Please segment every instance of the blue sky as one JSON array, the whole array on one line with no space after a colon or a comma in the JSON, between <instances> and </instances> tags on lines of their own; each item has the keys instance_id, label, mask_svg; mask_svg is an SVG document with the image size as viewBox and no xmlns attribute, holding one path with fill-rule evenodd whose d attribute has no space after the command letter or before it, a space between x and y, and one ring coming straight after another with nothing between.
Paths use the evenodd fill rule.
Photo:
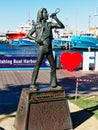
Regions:
<instances>
[{"instance_id":1,"label":"blue sky","mask_svg":"<svg viewBox=\"0 0 98 130\"><path fill-rule=\"evenodd\" d=\"M19 24L23 24L27 22L29 14L31 19L36 20L37 12L40 8L44 7L47 8L49 14L50 14L55 11L56 8L60 8L60 13L57 15L60 20L65 24L63 25L68 25L68 28L71 29L76 29L80 31L84 31L84 30L88 29L89 23L89 16L91 16L90 21L90 25L92 26L96 24L98 24L98 16L93 16L93 15L96 11L98 14L98 0L1 0L0 3L0 32L5 32L9 30L13 30L16 29Z\"/></svg>"}]
</instances>

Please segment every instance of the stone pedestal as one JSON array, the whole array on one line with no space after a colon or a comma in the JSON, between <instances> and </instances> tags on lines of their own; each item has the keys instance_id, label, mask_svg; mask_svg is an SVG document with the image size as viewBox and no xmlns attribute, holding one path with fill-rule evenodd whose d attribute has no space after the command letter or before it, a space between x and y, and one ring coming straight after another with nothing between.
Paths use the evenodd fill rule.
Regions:
<instances>
[{"instance_id":1,"label":"stone pedestal","mask_svg":"<svg viewBox=\"0 0 98 130\"><path fill-rule=\"evenodd\" d=\"M16 129L17 130L72 130L72 124L70 116L69 108L68 103L66 97L65 90L62 89L60 90L55 89L55 90L39 91L35 92L29 89L23 89L21 94L20 101L18 107L18 108L14 125Z\"/></svg>"}]
</instances>

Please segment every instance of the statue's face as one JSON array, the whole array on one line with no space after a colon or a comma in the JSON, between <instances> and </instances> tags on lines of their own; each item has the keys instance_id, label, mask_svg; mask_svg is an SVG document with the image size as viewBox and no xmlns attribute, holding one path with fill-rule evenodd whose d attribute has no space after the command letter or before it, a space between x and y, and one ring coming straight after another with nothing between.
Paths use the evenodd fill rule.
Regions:
<instances>
[{"instance_id":1,"label":"statue's face","mask_svg":"<svg viewBox=\"0 0 98 130\"><path fill-rule=\"evenodd\" d=\"M43 19L48 20L48 14L47 10L43 10Z\"/></svg>"}]
</instances>

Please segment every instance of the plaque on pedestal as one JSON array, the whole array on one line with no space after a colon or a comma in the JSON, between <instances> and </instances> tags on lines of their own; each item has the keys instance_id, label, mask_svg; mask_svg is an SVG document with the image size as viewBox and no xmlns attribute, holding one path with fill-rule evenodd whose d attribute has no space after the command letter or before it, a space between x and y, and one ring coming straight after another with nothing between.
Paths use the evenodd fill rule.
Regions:
<instances>
[{"instance_id":1,"label":"plaque on pedestal","mask_svg":"<svg viewBox=\"0 0 98 130\"><path fill-rule=\"evenodd\" d=\"M45 91L35 91L35 92L29 89L23 89L21 94L20 101L18 107L15 121L14 125L16 129L17 130L72 130L72 123L71 121L69 108L68 103L66 97L65 90L61 89L60 90L54 89L49 90Z\"/></svg>"}]
</instances>

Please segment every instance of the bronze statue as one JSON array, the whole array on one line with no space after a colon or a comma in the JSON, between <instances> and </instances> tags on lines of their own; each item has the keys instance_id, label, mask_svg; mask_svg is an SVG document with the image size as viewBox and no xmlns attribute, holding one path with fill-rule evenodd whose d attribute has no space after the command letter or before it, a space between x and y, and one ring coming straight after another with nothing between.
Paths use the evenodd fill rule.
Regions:
<instances>
[{"instance_id":1,"label":"bronze statue","mask_svg":"<svg viewBox=\"0 0 98 130\"><path fill-rule=\"evenodd\" d=\"M57 18L57 12L51 14L50 17L56 21L56 23L48 22L47 23L48 17L48 13L46 8L41 8L38 12L37 17L37 21L32 27L32 28L27 35L28 38L32 40L36 40L34 41L39 45L39 49L37 57L36 65L35 65L32 77L32 79L31 83L30 88L34 90L38 90L37 86L36 85L36 81L38 74L40 66L44 57L45 56L46 56L49 62L51 69L50 88L51 86L51 88L55 88L57 87L57 83L56 70L55 61L53 56L52 47L52 38L53 40L52 30L53 28L62 29L64 28L64 26L61 21ZM32 35L35 33L35 36Z\"/></svg>"}]
</instances>

